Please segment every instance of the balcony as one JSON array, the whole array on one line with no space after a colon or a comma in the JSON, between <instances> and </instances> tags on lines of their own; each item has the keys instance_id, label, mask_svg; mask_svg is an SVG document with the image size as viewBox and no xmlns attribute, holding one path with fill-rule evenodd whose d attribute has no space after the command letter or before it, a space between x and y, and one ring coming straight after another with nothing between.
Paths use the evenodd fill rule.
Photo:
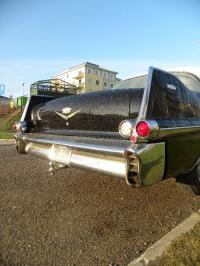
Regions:
<instances>
[{"instance_id":1,"label":"balcony","mask_svg":"<svg viewBox=\"0 0 200 266\"><path fill-rule=\"evenodd\" d=\"M80 71L79 72L74 78L75 79L79 80L85 77L84 73Z\"/></svg>"}]
</instances>

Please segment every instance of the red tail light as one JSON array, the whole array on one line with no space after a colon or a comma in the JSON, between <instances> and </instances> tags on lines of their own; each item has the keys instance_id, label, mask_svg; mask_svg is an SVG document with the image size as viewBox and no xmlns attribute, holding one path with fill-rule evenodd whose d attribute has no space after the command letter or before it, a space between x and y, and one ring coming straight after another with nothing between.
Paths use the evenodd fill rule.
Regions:
<instances>
[{"instance_id":1,"label":"red tail light","mask_svg":"<svg viewBox=\"0 0 200 266\"><path fill-rule=\"evenodd\" d=\"M136 126L136 132L138 136L143 138L148 137L151 131L150 125L145 121L140 121Z\"/></svg>"},{"instance_id":2,"label":"red tail light","mask_svg":"<svg viewBox=\"0 0 200 266\"><path fill-rule=\"evenodd\" d=\"M131 135L131 142L136 143L137 141L137 136L135 135Z\"/></svg>"}]
</instances>

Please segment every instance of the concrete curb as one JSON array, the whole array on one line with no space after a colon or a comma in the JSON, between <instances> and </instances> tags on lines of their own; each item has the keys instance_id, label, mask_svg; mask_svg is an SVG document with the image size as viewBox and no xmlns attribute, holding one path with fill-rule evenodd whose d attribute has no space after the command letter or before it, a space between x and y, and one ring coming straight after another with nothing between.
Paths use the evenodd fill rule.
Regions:
<instances>
[{"instance_id":1,"label":"concrete curb","mask_svg":"<svg viewBox=\"0 0 200 266\"><path fill-rule=\"evenodd\" d=\"M198 212L193 213L190 217L185 220L180 224L173 229L147 249L142 255L134 260L130 263L129 262L128 266L141 266L148 265L149 262L156 259L158 257L160 257L168 246L181 235L186 233L193 229L193 227L199 223L200 223L200 210L198 210Z\"/></svg>"}]
</instances>

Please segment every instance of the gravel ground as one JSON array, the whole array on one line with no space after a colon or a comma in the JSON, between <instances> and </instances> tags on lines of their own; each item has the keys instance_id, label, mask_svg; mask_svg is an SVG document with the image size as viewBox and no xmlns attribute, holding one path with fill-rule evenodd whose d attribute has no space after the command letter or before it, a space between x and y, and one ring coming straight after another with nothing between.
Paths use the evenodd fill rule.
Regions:
<instances>
[{"instance_id":1,"label":"gravel ground","mask_svg":"<svg viewBox=\"0 0 200 266\"><path fill-rule=\"evenodd\" d=\"M126 265L141 254L146 248L158 239L200 207L200 198L188 195L177 187L173 179L161 183L150 187L134 190L127 186L124 180L73 168L57 172L55 176L49 176L47 171L48 163L30 156L18 155L12 145L0 145L0 261L0 265L85 265L89 266L96 265Z\"/></svg>"}]
</instances>

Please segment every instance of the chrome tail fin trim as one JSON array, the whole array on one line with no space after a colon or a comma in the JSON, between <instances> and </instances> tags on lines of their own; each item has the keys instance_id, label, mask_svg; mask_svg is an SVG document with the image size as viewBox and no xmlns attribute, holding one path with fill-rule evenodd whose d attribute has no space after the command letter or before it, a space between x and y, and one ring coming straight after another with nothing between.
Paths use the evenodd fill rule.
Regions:
<instances>
[{"instance_id":1,"label":"chrome tail fin trim","mask_svg":"<svg viewBox=\"0 0 200 266\"><path fill-rule=\"evenodd\" d=\"M141 186L141 184L138 172L139 170L139 162L137 156L134 151L127 151L126 154L128 165L128 171L126 179L127 184L131 186L137 187Z\"/></svg>"}]
</instances>

